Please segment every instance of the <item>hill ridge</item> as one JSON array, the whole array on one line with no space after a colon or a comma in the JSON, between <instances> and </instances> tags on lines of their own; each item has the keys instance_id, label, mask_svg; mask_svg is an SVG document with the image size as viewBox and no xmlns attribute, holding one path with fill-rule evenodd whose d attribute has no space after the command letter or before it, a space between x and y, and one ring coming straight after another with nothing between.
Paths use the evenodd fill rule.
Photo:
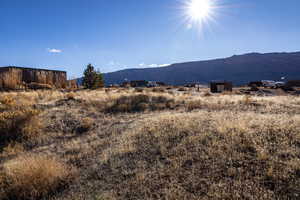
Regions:
<instances>
[{"instance_id":1,"label":"hill ridge","mask_svg":"<svg viewBox=\"0 0 300 200\"><path fill-rule=\"evenodd\" d=\"M225 79L233 81L236 84L245 84L250 81L268 79L278 80L284 76L291 80L294 79L300 79L300 52L284 52L262 53L253 52L240 55L234 55L230 57L198 61L194 61L179 63L175 63L165 67L147 68L131 68L103 74L107 85L112 84L121 84L125 79L130 80L144 80L161 81L167 83L167 84L180 85L193 82L207 83L211 80Z\"/></svg>"}]
</instances>

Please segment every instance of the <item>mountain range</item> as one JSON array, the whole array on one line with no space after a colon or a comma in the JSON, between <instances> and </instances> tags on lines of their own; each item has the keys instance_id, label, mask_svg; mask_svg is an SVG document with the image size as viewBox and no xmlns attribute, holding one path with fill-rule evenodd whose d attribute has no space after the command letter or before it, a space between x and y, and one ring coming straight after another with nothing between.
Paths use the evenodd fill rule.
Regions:
<instances>
[{"instance_id":1,"label":"mountain range","mask_svg":"<svg viewBox=\"0 0 300 200\"><path fill-rule=\"evenodd\" d=\"M159 81L173 85L183 85L189 83L199 83L206 84L213 80L226 80L231 81L236 85L246 84L251 81L264 80L281 80L283 76L288 80L300 80L300 52L294 52L292 53L267 53L263 54L259 53L252 53L241 55L235 55L231 57L211 60L180 63L176 63L166 67L148 68L142 68L128 69L104 74L104 77L106 85L115 84L119 84L127 80L138 80Z\"/></svg>"}]
</instances>

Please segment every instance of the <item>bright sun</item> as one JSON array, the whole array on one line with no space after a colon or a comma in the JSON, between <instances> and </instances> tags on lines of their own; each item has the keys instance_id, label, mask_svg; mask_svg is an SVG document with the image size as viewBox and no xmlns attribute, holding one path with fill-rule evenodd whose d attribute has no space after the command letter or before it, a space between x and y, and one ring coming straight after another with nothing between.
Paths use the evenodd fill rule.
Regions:
<instances>
[{"instance_id":1,"label":"bright sun","mask_svg":"<svg viewBox=\"0 0 300 200\"><path fill-rule=\"evenodd\" d=\"M206 18L210 16L212 9L211 1L209 0L189 0L189 2L187 4L187 13L193 22L194 21L202 21L206 19Z\"/></svg>"},{"instance_id":2,"label":"bright sun","mask_svg":"<svg viewBox=\"0 0 300 200\"><path fill-rule=\"evenodd\" d=\"M199 28L202 29L202 27L210 21L214 21L214 16L217 8L216 1L218 0L184 0L183 11L184 9L184 15L187 23L187 27L190 28L194 27L194 26Z\"/></svg>"}]
</instances>

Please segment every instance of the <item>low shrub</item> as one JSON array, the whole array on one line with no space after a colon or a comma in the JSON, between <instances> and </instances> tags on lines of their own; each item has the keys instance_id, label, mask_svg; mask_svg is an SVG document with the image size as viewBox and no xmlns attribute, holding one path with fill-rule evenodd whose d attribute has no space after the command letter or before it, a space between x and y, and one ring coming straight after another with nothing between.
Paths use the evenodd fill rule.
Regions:
<instances>
[{"instance_id":1,"label":"low shrub","mask_svg":"<svg viewBox=\"0 0 300 200\"><path fill-rule=\"evenodd\" d=\"M70 100L74 100L75 98L75 94L72 92L70 92L65 95L66 97L66 99Z\"/></svg>"},{"instance_id":2,"label":"low shrub","mask_svg":"<svg viewBox=\"0 0 300 200\"><path fill-rule=\"evenodd\" d=\"M139 93L143 93L144 92L144 88L135 88L135 92Z\"/></svg>"},{"instance_id":3,"label":"low shrub","mask_svg":"<svg viewBox=\"0 0 300 200\"><path fill-rule=\"evenodd\" d=\"M152 89L152 92L162 93L165 92L165 89L160 87L156 87Z\"/></svg>"},{"instance_id":4,"label":"low shrub","mask_svg":"<svg viewBox=\"0 0 300 200\"><path fill-rule=\"evenodd\" d=\"M63 188L66 184L70 182L74 176L75 170L68 166L64 163L55 158L51 158L46 156L36 155L31 154L29 155L23 155L11 160L4 163L3 168L0 172L0 199L19 200L27 199L31 200L40 199Z\"/></svg>"},{"instance_id":5,"label":"low shrub","mask_svg":"<svg viewBox=\"0 0 300 200\"><path fill-rule=\"evenodd\" d=\"M240 104L249 106L253 105L253 106L257 105L257 102L249 95L245 95L242 100L239 101Z\"/></svg>"},{"instance_id":6,"label":"low shrub","mask_svg":"<svg viewBox=\"0 0 300 200\"><path fill-rule=\"evenodd\" d=\"M186 103L185 108L186 106L187 111L190 111L203 108L203 104L202 104L201 100L193 100L195 101L190 101Z\"/></svg>"},{"instance_id":7,"label":"low shrub","mask_svg":"<svg viewBox=\"0 0 300 200\"><path fill-rule=\"evenodd\" d=\"M75 134L79 134L79 135L87 132L92 129L95 123L95 121L93 118L87 117L82 117L77 114L75 114L71 112L66 112L61 115L58 121L55 119L49 126L48 125L46 131L49 130L54 130L54 129L59 132L61 132L65 134L71 134L69 133Z\"/></svg>"},{"instance_id":8,"label":"low shrub","mask_svg":"<svg viewBox=\"0 0 300 200\"><path fill-rule=\"evenodd\" d=\"M88 131L92 128L94 124L94 120L92 118L86 117L87 118L83 118L76 129L76 131L79 135L80 134L84 133Z\"/></svg>"},{"instance_id":9,"label":"low shrub","mask_svg":"<svg viewBox=\"0 0 300 200\"><path fill-rule=\"evenodd\" d=\"M202 95L205 97L213 96L212 95L211 93L207 91L208 92L206 92Z\"/></svg>"},{"instance_id":10,"label":"low shrub","mask_svg":"<svg viewBox=\"0 0 300 200\"><path fill-rule=\"evenodd\" d=\"M3 148L3 152L0 154L3 156L13 156L24 152L24 147L22 143L13 142L9 143L6 147Z\"/></svg>"},{"instance_id":11,"label":"low shrub","mask_svg":"<svg viewBox=\"0 0 300 200\"><path fill-rule=\"evenodd\" d=\"M21 140L26 139L24 140L36 139L39 133L40 133L40 129L42 125L37 116L40 112L38 110L30 108L22 108L24 109L11 110L0 113L0 144L6 143L12 141Z\"/></svg>"},{"instance_id":12,"label":"low shrub","mask_svg":"<svg viewBox=\"0 0 300 200\"><path fill-rule=\"evenodd\" d=\"M4 105L5 106L12 107L16 105L15 99L10 96L7 95L0 98L0 104Z\"/></svg>"},{"instance_id":13,"label":"low shrub","mask_svg":"<svg viewBox=\"0 0 300 200\"><path fill-rule=\"evenodd\" d=\"M111 106L106 109L107 112L139 112L144 111L149 109L152 110L160 110L173 108L175 102L174 99L170 99L164 96L152 96L141 94L140 95L122 96L115 100L115 101Z\"/></svg>"},{"instance_id":14,"label":"low shrub","mask_svg":"<svg viewBox=\"0 0 300 200\"><path fill-rule=\"evenodd\" d=\"M177 90L180 91L188 91L188 89L184 87L181 87Z\"/></svg>"}]
</instances>

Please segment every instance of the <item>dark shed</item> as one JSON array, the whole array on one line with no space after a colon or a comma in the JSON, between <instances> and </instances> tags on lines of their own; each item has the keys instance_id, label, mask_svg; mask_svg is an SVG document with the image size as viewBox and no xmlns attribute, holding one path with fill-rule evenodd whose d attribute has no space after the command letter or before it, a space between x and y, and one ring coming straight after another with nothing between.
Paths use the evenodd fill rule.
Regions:
<instances>
[{"instance_id":1,"label":"dark shed","mask_svg":"<svg viewBox=\"0 0 300 200\"><path fill-rule=\"evenodd\" d=\"M142 80L138 80L134 81L131 81L130 83L131 87L146 87L148 83L148 81Z\"/></svg>"},{"instance_id":2,"label":"dark shed","mask_svg":"<svg viewBox=\"0 0 300 200\"><path fill-rule=\"evenodd\" d=\"M212 94L213 93L221 93L225 91L232 91L233 86L232 82L224 81L211 81L210 86Z\"/></svg>"},{"instance_id":3,"label":"dark shed","mask_svg":"<svg viewBox=\"0 0 300 200\"><path fill-rule=\"evenodd\" d=\"M262 87L263 85L262 81L251 81L253 82L249 82L248 86L251 87Z\"/></svg>"}]
</instances>

